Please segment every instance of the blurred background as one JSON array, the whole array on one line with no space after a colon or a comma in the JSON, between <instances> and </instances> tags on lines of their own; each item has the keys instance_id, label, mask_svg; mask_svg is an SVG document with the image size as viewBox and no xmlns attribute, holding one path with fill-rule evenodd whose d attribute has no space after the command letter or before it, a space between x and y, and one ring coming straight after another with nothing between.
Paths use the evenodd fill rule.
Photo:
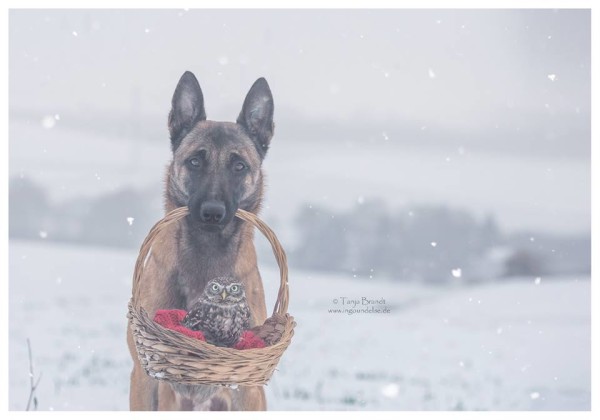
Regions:
<instances>
[{"instance_id":1,"label":"blurred background","mask_svg":"<svg viewBox=\"0 0 600 420\"><path fill-rule=\"evenodd\" d=\"M295 340L267 389L271 409L467 410L480 409L590 409L590 84L590 12L584 10L11 10L9 31L10 409L25 410L30 390L26 337L32 341L34 367L44 373L37 391L40 409L126 409L131 362L125 345L126 307L136 252L151 225L163 215L163 176L171 155L166 123L173 91L183 71L193 71L202 85L208 119L234 121L250 86L260 76L266 77L274 94L276 131L264 165L268 181L262 216L278 234L288 252L292 271L290 311L299 323ZM256 238L270 308L279 281L267 242ZM390 314L346 313L340 297L384 300Z\"/></svg>"}]
</instances>

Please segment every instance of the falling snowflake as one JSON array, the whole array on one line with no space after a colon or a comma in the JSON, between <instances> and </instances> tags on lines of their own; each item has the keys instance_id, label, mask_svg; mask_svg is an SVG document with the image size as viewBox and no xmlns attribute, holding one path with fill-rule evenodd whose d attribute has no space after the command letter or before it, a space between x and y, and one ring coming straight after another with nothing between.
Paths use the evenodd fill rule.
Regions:
<instances>
[{"instance_id":1,"label":"falling snowflake","mask_svg":"<svg viewBox=\"0 0 600 420\"><path fill-rule=\"evenodd\" d=\"M39 232L39 237L42 239L46 239L48 237L48 233L46 231L42 230L40 231Z\"/></svg>"},{"instance_id":2,"label":"falling snowflake","mask_svg":"<svg viewBox=\"0 0 600 420\"><path fill-rule=\"evenodd\" d=\"M536 277L534 281L535 285L539 285L541 282L541 277Z\"/></svg>"},{"instance_id":3,"label":"falling snowflake","mask_svg":"<svg viewBox=\"0 0 600 420\"><path fill-rule=\"evenodd\" d=\"M42 120L41 121L42 126L46 129L50 129L54 127L56 123L56 120L54 116L49 116L44 116Z\"/></svg>"},{"instance_id":4,"label":"falling snowflake","mask_svg":"<svg viewBox=\"0 0 600 420\"><path fill-rule=\"evenodd\" d=\"M432 79L436 78L436 75L431 67L430 69L429 67L428 71L428 75L430 79Z\"/></svg>"},{"instance_id":5,"label":"falling snowflake","mask_svg":"<svg viewBox=\"0 0 600 420\"><path fill-rule=\"evenodd\" d=\"M130 225L128 226L132 226L132 225L135 219L132 217L127 217L126 219L128 224Z\"/></svg>"},{"instance_id":6,"label":"falling snowflake","mask_svg":"<svg viewBox=\"0 0 600 420\"><path fill-rule=\"evenodd\" d=\"M75 38L76 37L78 36L78 33L75 31L73 31L72 34Z\"/></svg>"},{"instance_id":7,"label":"falling snowflake","mask_svg":"<svg viewBox=\"0 0 600 420\"><path fill-rule=\"evenodd\" d=\"M455 268L457 269L452 269L452 276L456 278L460 278L462 276L462 272L461 268Z\"/></svg>"},{"instance_id":8,"label":"falling snowflake","mask_svg":"<svg viewBox=\"0 0 600 420\"><path fill-rule=\"evenodd\" d=\"M365 200L363 196L359 196L357 199L357 203L359 204L363 204L365 201Z\"/></svg>"},{"instance_id":9,"label":"falling snowflake","mask_svg":"<svg viewBox=\"0 0 600 420\"><path fill-rule=\"evenodd\" d=\"M530 398L533 400L538 399L540 396L541 395L537 392L533 392L530 394Z\"/></svg>"},{"instance_id":10,"label":"falling snowflake","mask_svg":"<svg viewBox=\"0 0 600 420\"><path fill-rule=\"evenodd\" d=\"M437 246L437 242L434 241L429 244L433 247L436 247Z\"/></svg>"},{"instance_id":11,"label":"falling snowflake","mask_svg":"<svg viewBox=\"0 0 600 420\"><path fill-rule=\"evenodd\" d=\"M554 74L550 74L546 77L549 77L547 78L553 82L556 80L556 75Z\"/></svg>"},{"instance_id":12,"label":"falling snowflake","mask_svg":"<svg viewBox=\"0 0 600 420\"><path fill-rule=\"evenodd\" d=\"M229 60L229 58L227 56L223 55L218 58L218 63L223 66L228 64Z\"/></svg>"},{"instance_id":13,"label":"falling snowflake","mask_svg":"<svg viewBox=\"0 0 600 420\"><path fill-rule=\"evenodd\" d=\"M397 383L391 383L381 388L381 392L384 396L388 398L392 398L396 397L399 393L400 389Z\"/></svg>"}]
</instances>

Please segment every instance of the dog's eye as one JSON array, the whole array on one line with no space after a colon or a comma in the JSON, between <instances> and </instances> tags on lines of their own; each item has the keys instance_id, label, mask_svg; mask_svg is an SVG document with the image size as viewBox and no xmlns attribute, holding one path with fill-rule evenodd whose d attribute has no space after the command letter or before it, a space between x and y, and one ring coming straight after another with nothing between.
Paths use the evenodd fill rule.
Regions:
<instances>
[{"instance_id":1,"label":"dog's eye","mask_svg":"<svg viewBox=\"0 0 600 420\"><path fill-rule=\"evenodd\" d=\"M194 167L199 167L201 163L200 159L196 157L189 159L189 164Z\"/></svg>"},{"instance_id":2,"label":"dog's eye","mask_svg":"<svg viewBox=\"0 0 600 420\"><path fill-rule=\"evenodd\" d=\"M239 161L234 164L234 168L236 172L240 172L246 169L246 165L243 162Z\"/></svg>"}]
</instances>

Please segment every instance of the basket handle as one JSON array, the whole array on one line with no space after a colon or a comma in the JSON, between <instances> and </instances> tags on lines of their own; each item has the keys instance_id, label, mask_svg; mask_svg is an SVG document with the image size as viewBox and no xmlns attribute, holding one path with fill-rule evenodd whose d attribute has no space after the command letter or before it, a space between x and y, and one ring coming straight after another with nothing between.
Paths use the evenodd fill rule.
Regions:
<instances>
[{"instance_id":1,"label":"basket handle","mask_svg":"<svg viewBox=\"0 0 600 420\"><path fill-rule=\"evenodd\" d=\"M288 275L287 257L285 252L275 233L271 230L269 226L260 219L254 214L239 208L236 213L237 217L254 225L267 239L270 243L275 257L280 270L280 285L275 305L274 304L273 315L278 314L283 316L287 313L289 298Z\"/></svg>"},{"instance_id":2,"label":"basket handle","mask_svg":"<svg viewBox=\"0 0 600 420\"><path fill-rule=\"evenodd\" d=\"M280 285L275 305L273 311L273 315L278 314L283 316L287 313L289 298L288 275L287 256L281 244L272 230L261 220L254 214L239 208L236 213L237 217L255 226L267 239L270 243L280 270ZM190 213L188 207L179 207L166 214L165 217L154 225L141 245L139 254L135 264L132 295L132 301L135 307L139 308L139 297L141 289L141 279L144 266L155 239L166 227L178 221Z\"/></svg>"}]
</instances>

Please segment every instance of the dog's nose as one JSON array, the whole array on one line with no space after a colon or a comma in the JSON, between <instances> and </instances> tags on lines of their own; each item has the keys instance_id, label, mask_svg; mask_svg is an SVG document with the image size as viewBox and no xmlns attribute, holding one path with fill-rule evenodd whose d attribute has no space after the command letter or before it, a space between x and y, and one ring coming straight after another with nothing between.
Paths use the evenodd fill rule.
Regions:
<instances>
[{"instance_id":1,"label":"dog's nose","mask_svg":"<svg viewBox=\"0 0 600 420\"><path fill-rule=\"evenodd\" d=\"M200 217L203 223L212 223L217 224L223 221L226 213L226 209L224 203L215 200L211 200L203 203L200 208Z\"/></svg>"}]
</instances>

